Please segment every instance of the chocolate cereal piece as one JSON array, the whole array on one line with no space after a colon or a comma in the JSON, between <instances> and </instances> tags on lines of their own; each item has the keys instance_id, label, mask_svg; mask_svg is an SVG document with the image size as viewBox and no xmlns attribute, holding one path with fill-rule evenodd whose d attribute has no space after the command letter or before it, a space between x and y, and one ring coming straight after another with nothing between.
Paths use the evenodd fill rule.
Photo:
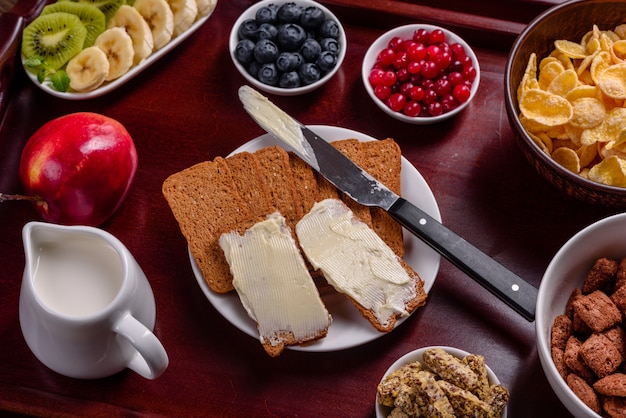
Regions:
<instances>
[{"instance_id":1,"label":"chocolate cereal piece","mask_svg":"<svg viewBox=\"0 0 626 418\"><path fill-rule=\"evenodd\" d=\"M587 325L596 332L601 332L618 324L621 323L621 313L617 307L606 294L597 290L589 294L581 297L573 301L574 310Z\"/></svg>"},{"instance_id":2,"label":"chocolate cereal piece","mask_svg":"<svg viewBox=\"0 0 626 418\"><path fill-rule=\"evenodd\" d=\"M615 373L604 377L600 379L593 384L593 388L601 395L626 397L626 374L620 373Z\"/></svg>"},{"instance_id":3,"label":"chocolate cereal piece","mask_svg":"<svg viewBox=\"0 0 626 418\"><path fill-rule=\"evenodd\" d=\"M572 322L570 318L563 314L555 318L551 332L551 346L559 348L564 351L567 341L572 334Z\"/></svg>"},{"instance_id":4,"label":"chocolate cereal piece","mask_svg":"<svg viewBox=\"0 0 626 418\"><path fill-rule=\"evenodd\" d=\"M626 334L621 326L616 326L602 333L617 347L615 348L621 353L622 358L626 359Z\"/></svg>"},{"instance_id":5,"label":"chocolate cereal piece","mask_svg":"<svg viewBox=\"0 0 626 418\"><path fill-rule=\"evenodd\" d=\"M589 271L581 289L583 294L588 294L597 290L606 291L612 283L618 269L618 262L608 258L599 258L594 264L590 271Z\"/></svg>"},{"instance_id":6,"label":"chocolate cereal piece","mask_svg":"<svg viewBox=\"0 0 626 418\"><path fill-rule=\"evenodd\" d=\"M601 408L600 403L598 397L592 387L587 384L584 379L573 373L568 376L566 380L567 384L576 395L579 399L595 412L599 414L601 413Z\"/></svg>"},{"instance_id":7,"label":"chocolate cereal piece","mask_svg":"<svg viewBox=\"0 0 626 418\"><path fill-rule=\"evenodd\" d=\"M622 397L612 397L602 397L602 406L604 411L609 417L614 418L626 418L626 398Z\"/></svg>"},{"instance_id":8,"label":"chocolate cereal piece","mask_svg":"<svg viewBox=\"0 0 626 418\"><path fill-rule=\"evenodd\" d=\"M579 298L583 296L582 292L580 288L575 288L571 293L566 304L565 310L564 314L570 318L571 319L573 319L574 313L574 311L573 302Z\"/></svg>"},{"instance_id":9,"label":"chocolate cereal piece","mask_svg":"<svg viewBox=\"0 0 626 418\"><path fill-rule=\"evenodd\" d=\"M626 286L623 286L619 288L610 296L611 301L617 306L617 307L623 315L626 315Z\"/></svg>"},{"instance_id":10,"label":"chocolate cereal piece","mask_svg":"<svg viewBox=\"0 0 626 418\"><path fill-rule=\"evenodd\" d=\"M615 285L615 289L618 289L626 285L626 257L625 257L620 260L616 274Z\"/></svg>"},{"instance_id":11,"label":"chocolate cereal piece","mask_svg":"<svg viewBox=\"0 0 626 418\"><path fill-rule=\"evenodd\" d=\"M595 373L600 378L604 377L614 372L622 362L623 358L613 343L603 334L594 334L583 342L580 351L581 356L585 362Z\"/></svg>"},{"instance_id":12,"label":"chocolate cereal piece","mask_svg":"<svg viewBox=\"0 0 626 418\"><path fill-rule=\"evenodd\" d=\"M565 351L557 347L551 347L551 356L556 368L563 379L565 379L569 373L569 370L565 362Z\"/></svg>"},{"instance_id":13,"label":"chocolate cereal piece","mask_svg":"<svg viewBox=\"0 0 626 418\"><path fill-rule=\"evenodd\" d=\"M581 355L582 342L572 335L568 340L564 355L564 359L566 366L586 381L591 382L595 378L593 370L586 364Z\"/></svg>"}]
</instances>

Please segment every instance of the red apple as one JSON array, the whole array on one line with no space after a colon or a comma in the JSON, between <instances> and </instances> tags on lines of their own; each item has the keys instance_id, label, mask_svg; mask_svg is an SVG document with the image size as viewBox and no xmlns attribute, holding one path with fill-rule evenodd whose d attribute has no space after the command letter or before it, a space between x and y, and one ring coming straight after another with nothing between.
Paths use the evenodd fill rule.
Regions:
<instances>
[{"instance_id":1,"label":"red apple","mask_svg":"<svg viewBox=\"0 0 626 418\"><path fill-rule=\"evenodd\" d=\"M135 175L138 163L137 153L133 140L123 125L117 121L100 114L84 112L62 116L47 123L34 133L23 149L20 164L20 177L27 195L39 197L34 202L35 207L45 221L69 225L74 224L98 226L108 219L117 209L125 199Z\"/></svg>"}]
</instances>

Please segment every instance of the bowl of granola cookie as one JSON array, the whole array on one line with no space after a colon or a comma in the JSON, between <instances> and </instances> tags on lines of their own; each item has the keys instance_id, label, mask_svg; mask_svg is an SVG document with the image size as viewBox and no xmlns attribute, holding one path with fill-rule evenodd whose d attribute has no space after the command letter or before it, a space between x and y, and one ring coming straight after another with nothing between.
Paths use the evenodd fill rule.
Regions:
<instances>
[{"instance_id":1,"label":"bowl of granola cookie","mask_svg":"<svg viewBox=\"0 0 626 418\"><path fill-rule=\"evenodd\" d=\"M443 346L430 346L411 351L398 359L386 371L377 387L376 406L376 417L381 418L401 416L489 416L506 418L507 413L506 405L510 395L508 389L501 384L497 376L486 364L484 356L467 352L458 348Z\"/></svg>"},{"instance_id":2,"label":"bowl of granola cookie","mask_svg":"<svg viewBox=\"0 0 626 418\"><path fill-rule=\"evenodd\" d=\"M552 388L565 407L576 417L609 417L622 416L626 406L626 336L623 319L626 309L626 213L621 213L600 220L584 228L568 240L555 255L546 269L539 288L536 312L536 329L539 358L546 376Z\"/></svg>"}]
</instances>

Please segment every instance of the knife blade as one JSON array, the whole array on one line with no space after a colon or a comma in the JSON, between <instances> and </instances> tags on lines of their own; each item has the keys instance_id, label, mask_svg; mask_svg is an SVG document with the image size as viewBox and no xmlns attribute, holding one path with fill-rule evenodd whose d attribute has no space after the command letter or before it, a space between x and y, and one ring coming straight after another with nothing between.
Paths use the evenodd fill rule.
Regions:
<instances>
[{"instance_id":1,"label":"knife blade","mask_svg":"<svg viewBox=\"0 0 626 418\"><path fill-rule=\"evenodd\" d=\"M322 138L297 121L275 105L267 98L247 85L239 88L239 97L247 113L264 129L284 144L340 190L360 204L382 208L406 229L423 241L529 321L534 321L538 289L487 255L416 206L396 194L379 182Z\"/></svg>"}]
</instances>

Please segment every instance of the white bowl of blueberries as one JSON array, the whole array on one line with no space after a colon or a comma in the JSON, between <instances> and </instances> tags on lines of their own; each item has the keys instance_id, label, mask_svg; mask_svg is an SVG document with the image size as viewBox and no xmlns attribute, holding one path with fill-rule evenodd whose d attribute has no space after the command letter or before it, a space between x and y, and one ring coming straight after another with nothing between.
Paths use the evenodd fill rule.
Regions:
<instances>
[{"instance_id":1,"label":"white bowl of blueberries","mask_svg":"<svg viewBox=\"0 0 626 418\"><path fill-rule=\"evenodd\" d=\"M237 69L248 82L260 90L276 95L289 96L307 93L318 88L324 84L337 72L343 61L346 51L346 38L344 30L336 16L324 6L314 1L308 0L282 1L278 0L262 0L244 11L234 24L230 34L229 47L232 60Z\"/></svg>"}]
</instances>

